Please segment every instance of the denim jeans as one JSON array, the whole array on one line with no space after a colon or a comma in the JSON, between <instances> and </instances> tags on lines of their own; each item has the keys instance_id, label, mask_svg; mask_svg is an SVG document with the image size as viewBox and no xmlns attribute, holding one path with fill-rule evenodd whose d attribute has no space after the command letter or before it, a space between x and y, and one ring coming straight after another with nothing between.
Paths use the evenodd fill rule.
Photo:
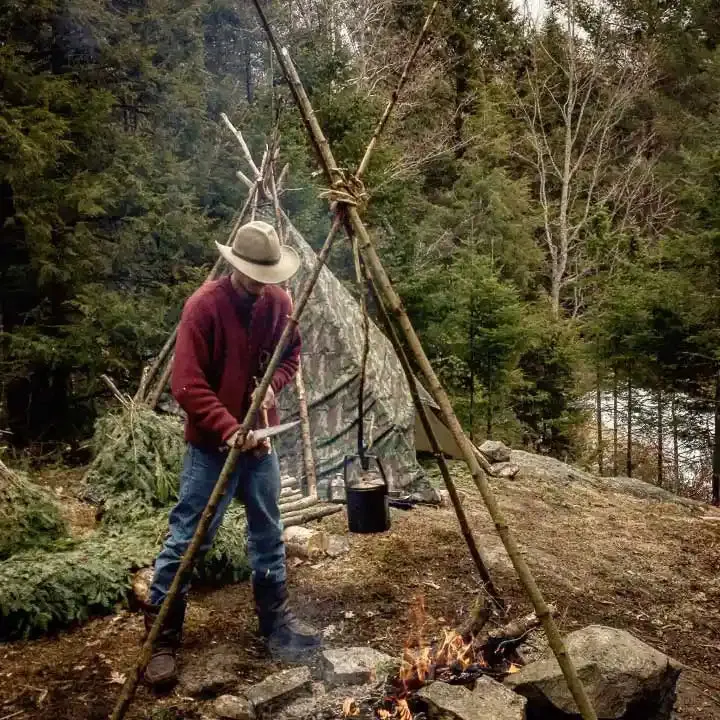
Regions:
<instances>
[{"instance_id":1,"label":"denim jeans","mask_svg":"<svg viewBox=\"0 0 720 720\"><path fill-rule=\"evenodd\" d=\"M257 457L254 453L242 453L200 550L201 556L210 548L229 504L236 495L245 504L247 525L248 557L253 573L272 582L284 582L286 578L285 551L282 526L278 504L280 488L279 460L274 452ZM150 603L160 604L167 593L196 529L201 515L227 458L227 453L203 450L188 444L181 476L179 498L169 517L169 529L164 546L156 559L154 577L150 592ZM181 592L188 593L189 577Z\"/></svg>"}]
</instances>

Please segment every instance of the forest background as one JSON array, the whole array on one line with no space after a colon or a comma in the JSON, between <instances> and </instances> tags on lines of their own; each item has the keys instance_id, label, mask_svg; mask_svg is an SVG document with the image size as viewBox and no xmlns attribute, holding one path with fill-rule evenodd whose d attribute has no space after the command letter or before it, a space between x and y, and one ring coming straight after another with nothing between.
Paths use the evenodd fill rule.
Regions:
<instances>
[{"instance_id":1,"label":"forest background","mask_svg":"<svg viewBox=\"0 0 720 720\"><path fill-rule=\"evenodd\" d=\"M366 218L408 311L469 432L585 464L605 473L635 475L684 494L720 503L720 8L711 0L564 0L547 5L541 21L506 0L445 0L399 108L365 178L371 197ZM0 432L5 451L40 461L85 462L94 422L110 398L100 375L107 372L123 390L134 392L144 364L158 351L179 315L183 300L201 283L244 195L235 143L219 120L223 111L241 128L256 155L277 122L292 175L282 200L295 225L318 248L329 222L310 147L250 3L225 0L1 0L0 5ZM343 168L356 166L430 5L422 0L290 0L266 4L273 22L297 65L325 132ZM333 256L332 270L350 282L352 255L343 247Z\"/></svg>"}]
</instances>

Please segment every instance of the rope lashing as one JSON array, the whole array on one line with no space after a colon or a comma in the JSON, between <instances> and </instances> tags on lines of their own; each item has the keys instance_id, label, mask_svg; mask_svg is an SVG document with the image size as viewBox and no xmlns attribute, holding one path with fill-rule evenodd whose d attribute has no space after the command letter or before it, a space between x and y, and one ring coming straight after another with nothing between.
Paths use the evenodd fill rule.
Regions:
<instances>
[{"instance_id":1,"label":"rope lashing","mask_svg":"<svg viewBox=\"0 0 720 720\"><path fill-rule=\"evenodd\" d=\"M358 210L362 210L369 199L369 195L362 181L352 173L348 173L339 168L333 168L333 175L338 178L329 189L319 194L319 198L327 200L331 205L335 203L358 208Z\"/></svg>"}]
</instances>

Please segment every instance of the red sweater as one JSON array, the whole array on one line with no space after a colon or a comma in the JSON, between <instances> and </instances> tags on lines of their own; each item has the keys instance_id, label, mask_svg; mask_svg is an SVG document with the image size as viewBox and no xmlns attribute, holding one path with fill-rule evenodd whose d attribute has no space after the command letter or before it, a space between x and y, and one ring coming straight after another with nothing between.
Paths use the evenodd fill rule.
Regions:
<instances>
[{"instance_id":1,"label":"red sweater","mask_svg":"<svg viewBox=\"0 0 720 720\"><path fill-rule=\"evenodd\" d=\"M186 301L179 326L172 375L172 394L187 414L185 437L188 442L207 449L220 447L238 428L250 405L250 397L254 389L254 376L259 381L291 313L290 296L278 286L268 285L257 299L237 293L228 277L219 280L205 283ZM301 340L297 328L270 383L276 394L292 379L299 366ZM278 425L277 408L268 409L269 425Z\"/></svg>"}]
</instances>

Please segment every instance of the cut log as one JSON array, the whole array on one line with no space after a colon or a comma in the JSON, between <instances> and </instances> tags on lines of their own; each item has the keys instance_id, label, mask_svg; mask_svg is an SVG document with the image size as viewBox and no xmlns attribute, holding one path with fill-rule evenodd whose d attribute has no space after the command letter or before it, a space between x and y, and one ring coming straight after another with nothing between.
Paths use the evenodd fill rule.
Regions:
<instances>
[{"instance_id":1,"label":"cut log","mask_svg":"<svg viewBox=\"0 0 720 720\"><path fill-rule=\"evenodd\" d=\"M299 484L297 478L293 477L285 477L281 479L281 489L292 488L299 490Z\"/></svg>"},{"instance_id":2,"label":"cut log","mask_svg":"<svg viewBox=\"0 0 720 720\"><path fill-rule=\"evenodd\" d=\"M299 526L292 526L285 530L284 536L286 552L288 557L298 557L304 559L314 558L325 554L329 547L329 536L325 532L318 530L313 530Z\"/></svg>"},{"instance_id":3,"label":"cut log","mask_svg":"<svg viewBox=\"0 0 720 720\"><path fill-rule=\"evenodd\" d=\"M309 507L319 504L320 500L316 495L311 497L303 498L299 500L288 502L281 502L279 506L282 514L292 513L293 512L303 510Z\"/></svg>"},{"instance_id":4,"label":"cut log","mask_svg":"<svg viewBox=\"0 0 720 720\"><path fill-rule=\"evenodd\" d=\"M281 487L280 498L283 498L291 495L298 494L302 495L301 491L298 486L289 486L287 487Z\"/></svg>"},{"instance_id":5,"label":"cut log","mask_svg":"<svg viewBox=\"0 0 720 720\"><path fill-rule=\"evenodd\" d=\"M304 524L309 521L319 519L339 512L344 508L339 505L320 505L304 511L299 511L282 517L282 521L285 528Z\"/></svg>"}]
</instances>

